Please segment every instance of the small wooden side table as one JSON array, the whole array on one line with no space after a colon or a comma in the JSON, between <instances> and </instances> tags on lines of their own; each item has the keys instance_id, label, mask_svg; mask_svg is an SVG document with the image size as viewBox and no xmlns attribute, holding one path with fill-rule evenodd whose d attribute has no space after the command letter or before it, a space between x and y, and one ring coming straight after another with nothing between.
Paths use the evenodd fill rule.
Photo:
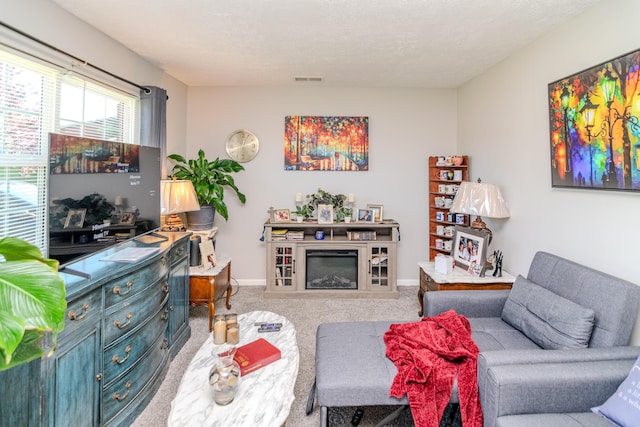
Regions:
<instances>
[{"instance_id":1,"label":"small wooden side table","mask_svg":"<svg viewBox=\"0 0 640 427\"><path fill-rule=\"evenodd\" d=\"M436 273L434 262L419 262L420 287L418 293L418 297L420 305L419 317L424 314L424 302L423 297L425 292L447 290L501 290L510 289L516 278L503 270L502 277L497 277L491 276L491 273L484 277L473 276L464 269L456 266L453 271L448 274Z\"/></svg>"},{"instance_id":2,"label":"small wooden side table","mask_svg":"<svg viewBox=\"0 0 640 427\"><path fill-rule=\"evenodd\" d=\"M215 312L215 301L226 292L226 308L231 310L230 300L232 289L230 285L231 275L231 257L218 258L215 268L205 269L201 266L191 267L189 273L190 277L189 304L192 306L207 305L209 310L209 330L213 331L213 319Z\"/></svg>"}]
</instances>

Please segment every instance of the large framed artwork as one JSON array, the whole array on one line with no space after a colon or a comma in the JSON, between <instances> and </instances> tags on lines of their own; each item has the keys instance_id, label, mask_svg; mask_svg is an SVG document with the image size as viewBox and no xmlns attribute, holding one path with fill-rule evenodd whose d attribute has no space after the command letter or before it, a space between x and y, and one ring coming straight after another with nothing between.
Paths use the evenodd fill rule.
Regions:
<instances>
[{"instance_id":1,"label":"large framed artwork","mask_svg":"<svg viewBox=\"0 0 640 427\"><path fill-rule=\"evenodd\" d=\"M548 84L552 187L563 187L631 191L640 191L640 95L640 49Z\"/></svg>"},{"instance_id":2,"label":"large framed artwork","mask_svg":"<svg viewBox=\"0 0 640 427\"><path fill-rule=\"evenodd\" d=\"M368 117L358 116L354 117L340 116L285 116L284 152L285 170L324 171L368 171L369 153L368 127L369 121Z\"/></svg>"}]
</instances>

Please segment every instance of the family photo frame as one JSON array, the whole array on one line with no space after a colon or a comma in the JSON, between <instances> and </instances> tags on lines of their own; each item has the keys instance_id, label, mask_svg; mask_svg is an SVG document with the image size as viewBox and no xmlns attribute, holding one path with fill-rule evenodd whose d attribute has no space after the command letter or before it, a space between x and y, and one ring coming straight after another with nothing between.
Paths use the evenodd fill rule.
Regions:
<instances>
[{"instance_id":1,"label":"family photo frame","mask_svg":"<svg viewBox=\"0 0 640 427\"><path fill-rule=\"evenodd\" d=\"M452 256L456 265L467 270L472 274L479 276L483 267L486 263L488 242L489 242L489 232L485 230L456 226L453 241L452 252Z\"/></svg>"},{"instance_id":2,"label":"family photo frame","mask_svg":"<svg viewBox=\"0 0 640 427\"><path fill-rule=\"evenodd\" d=\"M126 225L134 225L136 220L136 213L134 212L125 212L121 215L119 224Z\"/></svg>"},{"instance_id":3,"label":"family photo frame","mask_svg":"<svg viewBox=\"0 0 640 427\"><path fill-rule=\"evenodd\" d=\"M330 224L334 222L334 206L327 204L318 204L317 215L317 220L318 224Z\"/></svg>"},{"instance_id":4,"label":"family photo frame","mask_svg":"<svg viewBox=\"0 0 640 427\"><path fill-rule=\"evenodd\" d=\"M288 209L274 209L272 212L272 222L276 223L289 222L290 222L290 210Z\"/></svg>"},{"instance_id":5,"label":"family photo frame","mask_svg":"<svg viewBox=\"0 0 640 427\"><path fill-rule=\"evenodd\" d=\"M63 228L67 229L68 228L82 228L84 223L85 218L87 209L85 208L69 208L66 219Z\"/></svg>"},{"instance_id":6,"label":"family photo frame","mask_svg":"<svg viewBox=\"0 0 640 427\"><path fill-rule=\"evenodd\" d=\"M369 209L373 211L373 222L379 223L383 222L383 212L384 206L380 204L367 204L367 209Z\"/></svg>"},{"instance_id":7,"label":"family photo frame","mask_svg":"<svg viewBox=\"0 0 640 427\"><path fill-rule=\"evenodd\" d=\"M374 223L375 217L375 213L374 209L358 209L356 218L357 222Z\"/></svg>"}]
</instances>

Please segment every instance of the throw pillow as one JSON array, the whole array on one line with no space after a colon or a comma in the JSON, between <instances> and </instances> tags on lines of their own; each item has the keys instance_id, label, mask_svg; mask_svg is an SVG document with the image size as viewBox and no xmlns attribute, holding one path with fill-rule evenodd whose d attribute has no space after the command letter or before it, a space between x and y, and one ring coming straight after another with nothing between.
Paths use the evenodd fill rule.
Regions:
<instances>
[{"instance_id":1,"label":"throw pillow","mask_svg":"<svg viewBox=\"0 0 640 427\"><path fill-rule=\"evenodd\" d=\"M588 346L595 320L595 311L560 296L534 283L519 275L514 284L502 312L502 320L520 331L541 347L547 349L561 349L584 348Z\"/></svg>"},{"instance_id":2,"label":"throw pillow","mask_svg":"<svg viewBox=\"0 0 640 427\"><path fill-rule=\"evenodd\" d=\"M624 427L640 427L640 356L636 361L629 374L613 395L602 405L597 407L591 408L593 412L606 418L617 425Z\"/></svg>"}]
</instances>

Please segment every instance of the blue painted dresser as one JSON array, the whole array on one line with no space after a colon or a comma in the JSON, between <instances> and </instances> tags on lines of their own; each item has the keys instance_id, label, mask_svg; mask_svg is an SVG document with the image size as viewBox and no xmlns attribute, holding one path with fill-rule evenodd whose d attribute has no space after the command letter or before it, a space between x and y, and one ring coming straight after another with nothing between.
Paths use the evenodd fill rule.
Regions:
<instances>
[{"instance_id":1,"label":"blue painted dresser","mask_svg":"<svg viewBox=\"0 0 640 427\"><path fill-rule=\"evenodd\" d=\"M129 425L153 397L165 375L170 361L190 336L188 313L189 281L189 233L157 233L168 240L151 245L143 245L134 239L69 265L61 272L67 288L67 307L64 331L59 335L57 349L50 358L36 361L0 373L0 426L118 426ZM128 248L143 248L149 252L134 262L109 262L104 259Z\"/></svg>"}]
</instances>

